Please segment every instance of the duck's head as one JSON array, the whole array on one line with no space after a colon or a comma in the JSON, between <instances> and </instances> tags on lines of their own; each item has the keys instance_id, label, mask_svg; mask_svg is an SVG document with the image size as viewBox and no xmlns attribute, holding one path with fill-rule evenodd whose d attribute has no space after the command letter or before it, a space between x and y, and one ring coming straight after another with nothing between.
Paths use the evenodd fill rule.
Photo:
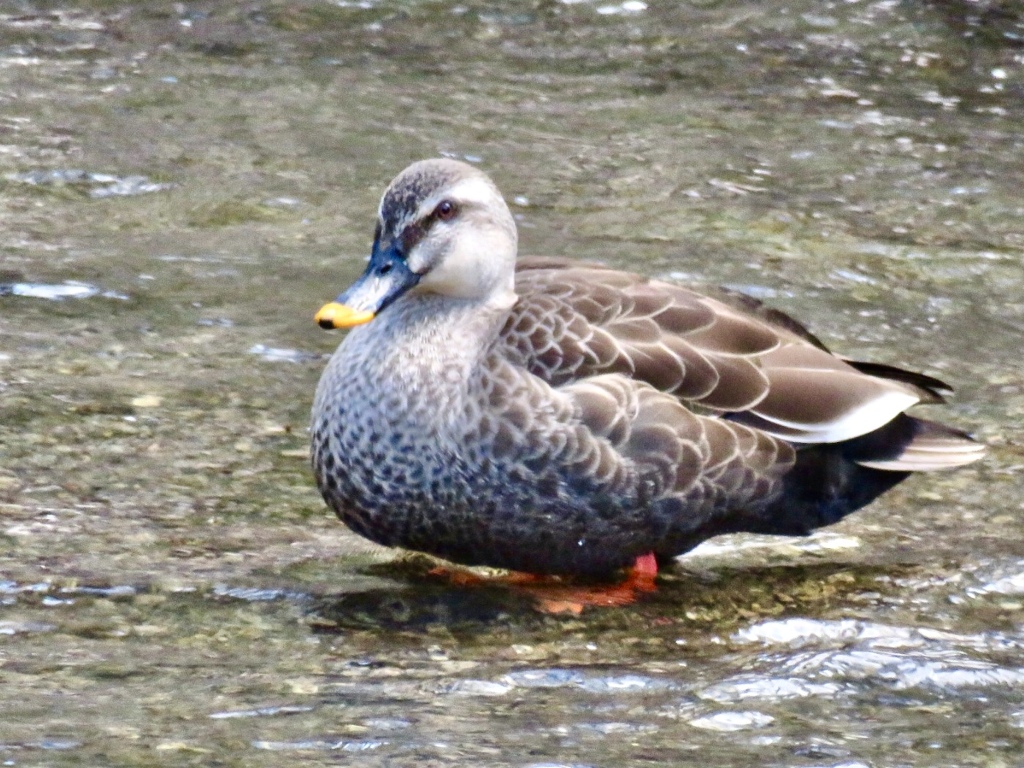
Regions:
<instances>
[{"instance_id":1,"label":"duck's head","mask_svg":"<svg viewBox=\"0 0 1024 768\"><path fill-rule=\"evenodd\" d=\"M408 291L426 292L508 308L515 301L514 278L517 236L513 218L497 187L482 171L465 163L448 159L430 159L411 164L390 183L381 200L371 256L364 274L335 300L321 308L315 319L324 328L342 328L366 323Z\"/></svg>"}]
</instances>

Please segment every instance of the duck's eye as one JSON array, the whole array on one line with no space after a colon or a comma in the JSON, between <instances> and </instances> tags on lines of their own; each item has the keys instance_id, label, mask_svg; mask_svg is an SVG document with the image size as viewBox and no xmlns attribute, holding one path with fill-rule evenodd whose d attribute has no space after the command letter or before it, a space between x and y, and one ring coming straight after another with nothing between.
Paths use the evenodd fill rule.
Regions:
<instances>
[{"instance_id":1,"label":"duck's eye","mask_svg":"<svg viewBox=\"0 0 1024 768\"><path fill-rule=\"evenodd\" d=\"M434 210L433 214L436 219L443 221L450 221L457 215L458 209L455 203L449 200L442 200Z\"/></svg>"}]
</instances>

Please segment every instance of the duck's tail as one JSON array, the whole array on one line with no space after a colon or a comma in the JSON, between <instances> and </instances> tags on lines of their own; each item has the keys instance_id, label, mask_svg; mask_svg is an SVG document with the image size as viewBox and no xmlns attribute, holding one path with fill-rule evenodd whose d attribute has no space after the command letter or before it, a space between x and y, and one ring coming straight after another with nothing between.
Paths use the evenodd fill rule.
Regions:
<instances>
[{"instance_id":1,"label":"duck's tail","mask_svg":"<svg viewBox=\"0 0 1024 768\"><path fill-rule=\"evenodd\" d=\"M847 443L847 455L860 466L888 471L932 471L956 468L976 461L984 455L986 448L966 433L944 425L904 414L881 429Z\"/></svg>"},{"instance_id":2,"label":"duck's tail","mask_svg":"<svg viewBox=\"0 0 1024 768\"><path fill-rule=\"evenodd\" d=\"M795 465L784 477L782 494L754 516L744 517L746 532L785 535L805 535L818 528L832 524L864 506L914 472L948 469L974 462L982 457L986 448L963 432L934 422L902 414L886 425L866 435L839 443L810 445L799 448Z\"/></svg>"}]
</instances>

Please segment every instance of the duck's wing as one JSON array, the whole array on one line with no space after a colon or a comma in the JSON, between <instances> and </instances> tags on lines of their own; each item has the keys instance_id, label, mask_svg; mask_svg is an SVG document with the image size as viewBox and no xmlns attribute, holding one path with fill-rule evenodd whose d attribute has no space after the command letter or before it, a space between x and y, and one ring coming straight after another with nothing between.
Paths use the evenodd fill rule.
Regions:
<instances>
[{"instance_id":1,"label":"duck's wing","mask_svg":"<svg viewBox=\"0 0 1024 768\"><path fill-rule=\"evenodd\" d=\"M623 461L642 468L648 493L654 497L689 496L703 500L698 506L744 507L751 501L772 495L774 487L794 464L796 452L787 442L741 424L713 417L694 414L677 399L656 390L647 384L619 374L607 374L564 385L558 390L575 404L580 422L586 427L580 443L595 455L600 455L606 441L615 460L602 462L594 459L580 463L595 467L593 474L598 479L611 479L617 462Z\"/></svg>"},{"instance_id":2,"label":"duck's wing","mask_svg":"<svg viewBox=\"0 0 1024 768\"><path fill-rule=\"evenodd\" d=\"M516 278L518 300L500 337L508 359L556 387L604 374L620 373L676 397L698 412L718 415L793 443L836 443L873 432L919 401L936 401L945 385L933 379L886 366L853 363L833 355L799 323L750 299L725 294L717 299L671 283L569 260L521 258Z\"/></svg>"}]
</instances>

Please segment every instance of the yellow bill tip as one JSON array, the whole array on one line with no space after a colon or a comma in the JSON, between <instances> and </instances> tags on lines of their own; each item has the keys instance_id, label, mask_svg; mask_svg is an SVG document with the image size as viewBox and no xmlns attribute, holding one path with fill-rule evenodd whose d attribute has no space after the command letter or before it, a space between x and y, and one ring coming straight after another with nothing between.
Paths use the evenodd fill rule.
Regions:
<instances>
[{"instance_id":1,"label":"yellow bill tip","mask_svg":"<svg viewBox=\"0 0 1024 768\"><path fill-rule=\"evenodd\" d=\"M356 310L346 305L335 302L330 302L322 307L316 314L314 319L321 328L328 329L348 328L368 322L375 317L374 312L363 310Z\"/></svg>"}]
</instances>

